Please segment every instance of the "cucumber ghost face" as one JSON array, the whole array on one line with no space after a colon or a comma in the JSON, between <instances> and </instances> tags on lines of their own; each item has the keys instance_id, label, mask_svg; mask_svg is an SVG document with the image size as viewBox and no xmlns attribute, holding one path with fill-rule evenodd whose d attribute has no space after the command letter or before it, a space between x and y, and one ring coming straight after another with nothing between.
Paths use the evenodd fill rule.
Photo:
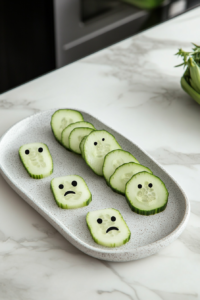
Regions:
<instances>
[{"instance_id":1,"label":"cucumber ghost face","mask_svg":"<svg viewBox=\"0 0 200 300\"><path fill-rule=\"evenodd\" d=\"M70 175L64 177L54 178L51 182L51 188L56 202L59 207L66 209L78 208L86 206L91 202L92 198L91 194L85 182L80 176L74 175Z\"/></svg>"},{"instance_id":2,"label":"cucumber ghost face","mask_svg":"<svg viewBox=\"0 0 200 300\"><path fill-rule=\"evenodd\" d=\"M103 165L104 159L107 153L111 151L116 149L120 149L121 147L116 140L113 135L104 130L97 130L92 132L91 132L86 139L83 147L84 157L85 161L96 174L102 176L103 174Z\"/></svg>"},{"instance_id":3,"label":"cucumber ghost face","mask_svg":"<svg viewBox=\"0 0 200 300\"><path fill-rule=\"evenodd\" d=\"M131 234L131 233L127 225L119 211L111 208L110 209L98 210L99 211L89 212L86 217L86 221L91 234L95 242L101 245L108 247L117 247L122 245L128 242L130 238Z\"/></svg>"},{"instance_id":4,"label":"cucumber ghost face","mask_svg":"<svg viewBox=\"0 0 200 300\"><path fill-rule=\"evenodd\" d=\"M156 201L156 194L154 190L153 184L150 182L145 181L143 185L142 184L138 184L137 200L141 202L148 202L150 203L152 201Z\"/></svg>"},{"instance_id":5,"label":"cucumber ghost face","mask_svg":"<svg viewBox=\"0 0 200 300\"><path fill-rule=\"evenodd\" d=\"M94 144L94 156L98 158L102 158L103 157L109 152L110 152L111 146L108 142L107 144L106 141L104 137L103 138L95 140L93 144Z\"/></svg>"},{"instance_id":6,"label":"cucumber ghost face","mask_svg":"<svg viewBox=\"0 0 200 300\"><path fill-rule=\"evenodd\" d=\"M164 183L161 179L154 175L144 171L136 174L130 179L126 185L125 191L125 195L128 203L131 209L135 212L142 215L150 215L155 214L161 212L166 208L168 201L168 192L166 187Z\"/></svg>"},{"instance_id":7,"label":"cucumber ghost face","mask_svg":"<svg viewBox=\"0 0 200 300\"><path fill-rule=\"evenodd\" d=\"M53 171L53 163L51 155L48 148L46 144L40 143L29 143L31 144L26 144L20 147L19 152L20 157L23 164L25 168L31 177L36 179L40 179L49 176Z\"/></svg>"}]
</instances>

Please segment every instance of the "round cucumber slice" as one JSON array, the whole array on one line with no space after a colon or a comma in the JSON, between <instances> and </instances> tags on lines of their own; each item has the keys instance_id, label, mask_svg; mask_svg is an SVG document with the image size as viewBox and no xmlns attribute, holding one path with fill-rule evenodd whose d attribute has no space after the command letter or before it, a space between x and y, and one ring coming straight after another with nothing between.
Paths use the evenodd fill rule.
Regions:
<instances>
[{"instance_id":1,"label":"round cucumber slice","mask_svg":"<svg viewBox=\"0 0 200 300\"><path fill-rule=\"evenodd\" d=\"M166 208L168 201L168 192L165 185L161 179L149 173L145 172L140 172L135 175L130 179L126 185L125 191L125 195L128 203L131 209L135 212L141 215L152 215L161 212Z\"/></svg>"},{"instance_id":2,"label":"round cucumber slice","mask_svg":"<svg viewBox=\"0 0 200 300\"><path fill-rule=\"evenodd\" d=\"M81 154L80 148L79 147L81 142L83 138L91 133L94 129L85 127L86 128L79 127L81 128L76 128L72 130L69 136L69 146L70 150L78 154Z\"/></svg>"},{"instance_id":3,"label":"round cucumber slice","mask_svg":"<svg viewBox=\"0 0 200 300\"><path fill-rule=\"evenodd\" d=\"M98 244L108 247L118 247L127 243L130 239L131 233L126 223L121 214L118 210L111 208L90 212L86 215L86 222L91 234L94 241Z\"/></svg>"},{"instance_id":4,"label":"round cucumber slice","mask_svg":"<svg viewBox=\"0 0 200 300\"><path fill-rule=\"evenodd\" d=\"M85 160L86 162L94 172L98 175L102 176L103 174L103 166L104 158L108 152L109 152L116 149L121 149L121 147L118 143L113 135L104 130L102 130L96 131L98 130L91 132L87 137L84 144L83 148Z\"/></svg>"},{"instance_id":5,"label":"round cucumber slice","mask_svg":"<svg viewBox=\"0 0 200 300\"><path fill-rule=\"evenodd\" d=\"M84 156L84 149L83 149L85 141L87 137L86 135L82 140L79 146L82 158L85 159Z\"/></svg>"},{"instance_id":6,"label":"round cucumber slice","mask_svg":"<svg viewBox=\"0 0 200 300\"><path fill-rule=\"evenodd\" d=\"M103 174L106 181L109 186L109 181L110 177L114 172L116 168L125 163L132 162L139 163L137 159L130 153L121 149L116 149L118 150L114 150L108 153L105 157L103 165Z\"/></svg>"},{"instance_id":7,"label":"round cucumber slice","mask_svg":"<svg viewBox=\"0 0 200 300\"><path fill-rule=\"evenodd\" d=\"M52 115L51 120L51 127L55 137L58 142L61 143L61 134L64 128L66 128L69 124L77 122L82 121L84 120L82 114L79 112L74 110L66 109L61 109L59 110L58 110Z\"/></svg>"},{"instance_id":8,"label":"round cucumber slice","mask_svg":"<svg viewBox=\"0 0 200 300\"><path fill-rule=\"evenodd\" d=\"M69 141L69 136L73 129L78 128L84 128L82 127L92 128L93 130L95 129L93 125L91 123L87 122L83 122L85 121L81 122L78 122L71 124L65 128L62 132L61 137L61 141L64 147L70 150Z\"/></svg>"},{"instance_id":9,"label":"round cucumber slice","mask_svg":"<svg viewBox=\"0 0 200 300\"><path fill-rule=\"evenodd\" d=\"M52 179L51 182L51 189L53 193L56 202L59 207L65 209L74 209L83 207L89 205L89 204L92 200L92 196L90 191L86 183L83 178L77 175L70 175L68 176L60 177Z\"/></svg>"},{"instance_id":10,"label":"round cucumber slice","mask_svg":"<svg viewBox=\"0 0 200 300\"><path fill-rule=\"evenodd\" d=\"M25 168L31 177L35 179L40 179L48 176L52 174L53 170L53 161L47 145L43 143L30 143L24 145L20 147L19 151L19 155L22 162Z\"/></svg>"},{"instance_id":11,"label":"round cucumber slice","mask_svg":"<svg viewBox=\"0 0 200 300\"><path fill-rule=\"evenodd\" d=\"M126 183L130 180L132 176L140 172L146 171L152 174L152 171L148 168L142 165L132 162L128 163L126 163L118 167L112 175L111 175L109 183L111 188L116 192L120 194L125 194L125 189Z\"/></svg>"}]
</instances>

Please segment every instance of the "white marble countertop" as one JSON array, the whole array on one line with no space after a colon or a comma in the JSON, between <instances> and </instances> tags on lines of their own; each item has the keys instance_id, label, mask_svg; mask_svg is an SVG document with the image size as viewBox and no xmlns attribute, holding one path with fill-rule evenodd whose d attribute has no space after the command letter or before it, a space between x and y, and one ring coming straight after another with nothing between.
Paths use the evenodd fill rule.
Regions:
<instances>
[{"instance_id":1,"label":"white marble countertop","mask_svg":"<svg viewBox=\"0 0 200 300\"><path fill-rule=\"evenodd\" d=\"M184 232L176 241L155 255L138 261L123 263L113 263L101 261L88 256L79 251L67 241L49 224L8 186L1 176L0 179L0 300L30 300L34 299L62 300L66 299L119 300L131 299L138 300L187 300L200 299L200 155L200 107L180 88L180 78L183 72L183 68L173 68L181 61L174 55L178 48L191 49L191 42L200 44L199 30L200 26L200 7L170 21L86 58L10 91L0 96L0 136L18 121L36 112L50 108L71 107L86 111L104 122L136 143L156 159L181 186L186 193L191 203L191 212L190 219Z\"/></svg>"}]
</instances>

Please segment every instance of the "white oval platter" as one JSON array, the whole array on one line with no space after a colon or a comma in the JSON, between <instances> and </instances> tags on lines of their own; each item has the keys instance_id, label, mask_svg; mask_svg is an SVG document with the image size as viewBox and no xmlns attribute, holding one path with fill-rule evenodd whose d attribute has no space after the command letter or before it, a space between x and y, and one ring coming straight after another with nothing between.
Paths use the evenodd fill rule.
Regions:
<instances>
[{"instance_id":1,"label":"white oval platter","mask_svg":"<svg viewBox=\"0 0 200 300\"><path fill-rule=\"evenodd\" d=\"M71 243L76 247L88 255L104 260L111 261L128 261L140 259L152 255L165 247L175 240L181 234L185 227L189 216L189 202L183 191L178 185L157 163L135 144L129 140L87 113L81 111L85 120L92 123L98 129L104 129L113 134L123 149L130 152L138 159L140 163L151 169L155 175L161 178L164 182L169 192L169 199L167 207L164 212L151 216L141 216L131 211L125 199L125 197L114 192L108 187L104 179L94 174L92 170L87 166L81 156L68 151L56 141L51 130L50 124L51 116L56 109L46 111L36 114L21 121L8 130L2 138L0 142L0 171L2 175L12 188L28 203L37 211ZM109 248L98 245L93 240L87 227L85 219L87 212L106 208L114 208L120 211L131 231L131 238L129 242L121 247L113 248ZM50 182L52 178L69 175L79 175L84 178L92 194L92 201L89 206L77 209L66 210L62 209L57 206L50 188ZM54 171L52 175L46 178L38 180L30 177L24 168L19 158L18 150L21 145L33 142L42 142L47 144L50 150L54 164Z\"/></svg>"}]
</instances>

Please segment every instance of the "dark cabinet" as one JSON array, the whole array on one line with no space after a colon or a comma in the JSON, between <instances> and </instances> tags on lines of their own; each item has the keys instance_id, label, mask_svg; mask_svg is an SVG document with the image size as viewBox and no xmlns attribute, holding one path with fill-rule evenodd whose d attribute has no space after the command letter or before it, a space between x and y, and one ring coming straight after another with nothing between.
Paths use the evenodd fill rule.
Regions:
<instances>
[{"instance_id":1,"label":"dark cabinet","mask_svg":"<svg viewBox=\"0 0 200 300\"><path fill-rule=\"evenodd\" d=\"M0 93L4 92L42 75L72 62L99 50L109 46L140 31L160 23L199 4L200 0L168 0L163 2L163 5L151 11L143 10L118 0L19 0L0 0Z\"/></svg>"},{"instance_id":2,"label":"dark cabinet","mask_svg":"<svg viewBox=\"0 0 200 300\"><path fill-rule=\"evenodd\" d=\"M55 68L55 55L53 5L53 0L36 0L32 1L22 0L18 1L14 0L0 0L0 93L15 87L52 70Z\"/></svg>"}]
</instances>

